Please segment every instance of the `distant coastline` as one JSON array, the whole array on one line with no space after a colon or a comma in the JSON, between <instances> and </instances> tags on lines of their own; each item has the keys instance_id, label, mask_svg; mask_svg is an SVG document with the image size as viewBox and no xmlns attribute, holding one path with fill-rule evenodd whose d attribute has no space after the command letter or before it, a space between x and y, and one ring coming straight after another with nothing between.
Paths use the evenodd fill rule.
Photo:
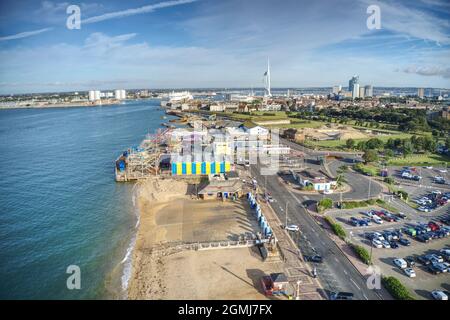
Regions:
<instances>
[{"instance_id":1,"label":"distant coastline","mask_svg":"<svg viewBox=\"0 0 450 320\"><path fill-rule=\"evenodd\" d=\"M62 108L85 107L98 107L112 105L123 104L128 101L145 100L150 100L155 98L149 97L150 98L128 99L118 100L114 99L106 100L99 103L94 103L86 101L79 102L61 103L49 104L41 103L22 105L13 104L9 105L2 105L0 102L0 110L13 109L37 109L58 108Z\"/></svg>"}]
</instances>

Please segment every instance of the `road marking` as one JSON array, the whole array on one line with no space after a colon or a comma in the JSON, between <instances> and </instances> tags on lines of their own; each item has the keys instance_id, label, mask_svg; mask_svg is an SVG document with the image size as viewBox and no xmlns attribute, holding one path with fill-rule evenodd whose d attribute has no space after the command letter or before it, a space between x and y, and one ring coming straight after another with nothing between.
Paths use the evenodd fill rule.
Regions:
<instances>
[{"instance_id":1,"label":"road marking","mask_svg":"<svg viewBox=\"0 0 450 320\"><path fill-rule=\"evenodd\" d=\"M334 260L339 263L339 261L335 256Z\"/></svg>"},{"instance_id":2,"label":"road marking","mask_svg":"<svg viewBox=\"0 0 450 320\"><path fill-rule=\"evenodd\" d=\"M369 300L367 296L364 294L363 293L363 297L367 300Z\"/></svg>"},{"instance_id":3,"label":"road marking","mask_svg":"<svg viewBox=\"0 0 450 320\"><path fill-rule=\"evenodd\" d=\"M346 275L348 275L347 271L344 269L343 270Z\"/></svg>"},{"instance_id":4,"label":"road marking","mask_svg":"<svg viewBox=\"0 0 450 320\"><path fill-rule=\"evenodd\" d=\"M359 289L357 290L361 290L361 288L355 283L353 279L350 278L350 281Z\"/></svg>"}]
</instances>

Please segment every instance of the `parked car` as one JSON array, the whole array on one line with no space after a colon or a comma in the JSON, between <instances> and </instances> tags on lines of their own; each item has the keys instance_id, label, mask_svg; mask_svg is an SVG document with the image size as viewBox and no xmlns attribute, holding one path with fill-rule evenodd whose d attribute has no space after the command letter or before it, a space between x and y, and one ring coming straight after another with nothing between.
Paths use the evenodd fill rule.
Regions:
<instances>
[{"instance_id":1,"label":"parked car","mask_svg":"<svg viewBox=\"0 0 450 320\"><path fill-rule=\"evenodd\" d=\"M350 222L353 226L357 226L359 224L359 220L357 218L353 217L350 218Z\"/></svg>"},{"instance_id":2,"label":"parked car","mask_svg":"<svg viewBox=\"0 0 450 320\"><path fill-rule=\"evenodd\" d=\"M411 268L415 267L416 264L414 258L412 257L406 257L405 260L406 261L409 268Z\"/></svg>"},{"instance_id":3,"label":"parked car","mask_svg":"<svg viewBox=\"0 0 450 320\"><path fill-rule=\"evenodd\" d=\"M384 240L385 241L381 241L383 248L389 248L387 249L391 248L390 245L390 243L388 241Z\"/></svg>"},{"instance_id":4,"label":"parked car","mask_svg":"<svg viewBox=\"0 0 450 320\"><path fill-rule=\"evenodd\" d=\"M405 213L401 212L400 212L396 214L398 215L397 216L402 219L406 219L406 217L407 217Z\"/></svg>"},{"instance_id":5,"label":"parked car","mask_svg":"<svg viewBox=\"0 0 450 320\"><path fill-rule=\"evenodd\" d=\"M433 290L431 293L432 297L436 300L448 300L448 297L443 291L439 290Z\"/></svg>"},{"instance_id":6,"label":"parked car","mask_svg":"<svg viewBox=\"0 0 450 320\"><path fill-rule=\"evenodd\" d=\"M378 216L374 215L372 219L373 219L373 221L377 224L382 224L383 222L383 220Z\"/></svg>"},{"instance_id":7,"label":"parked car","mask_svg":"<svg viewBox=\"0 0 450 320\"><path fill-rule=\"evenodd\" d=\"M426 243L430 241L431 238L427 235L426 234L422 234L418 236L417 235L417 239L418 241Z\"/></svg>"},{"instance_id":8,"label":"parked car","mask_svg":"<svg viewBox=\"0 0 450 320\"><path fill-rule=\"evenodd\" d=\"M377 240L381 241L385 240L384 236L380 233L378 232L374 232L373 234L373 238L377 239Z\"/></svg>"},{"instance_id":9,"label":"parked car","mask_svg":"<svg viewBox=\"0 0 450 320\"><path fill-rule=\"evenodd\" d=\"M414 269L410 268L407 268L403 269L404 273L409 277L412 278L416 277L416 273L415 273Z\"/></svg>"},{"instance_id":10,"label":"parked car","mask_svg":"<svg viewBox=\"0 0 450 320\"><path fill-rule=\"evenodd\" d=\"M420 206L420 207L416 209L422 212L430 212L430 209L428 207Z\"/></svg>"},{"instance_id":11,"label":"parked car","mask_svg":"<svg viewBox=\"0 0 450 320\"><path fill-rule=\"evenodd\" d=\"M433 264L429 264L431 265L428 265L428 271L431 273L436 275L442 273L442 271Z\"/></svg>"},{"instance_id":12,"label":"parked car","mask_svg":"<svg viewBox=\"0 0 450 320\"><path fill-rule=\"evenodd\" d=\"M382 248L383 246L382 242L380 240L374 239L373 238L372 243L373 247L378 248Z\"/></svg>"},{"instance_id":13,"label":"parked car","mask_svg":"<svg viewBox=\"0 0 450 320\"><path fill-rule=\"evenodd\" d=\"M431 256L429 255L418 256L418 261L422 263L424 265L430 265L431 263Z\"/></svg>"},{"instance_id":14,"label":"parked car","mask_svg":"<svg viewBox=\"0 0 450 320\"><path fill-rule=\"evenodd\" d=\"M443 262L443 260L442 256L435 254L431 254L431 260L432 262L441 263Z\"/></svg>"},{"instance_id":15,"label":"parked car","mask_svg":"<svg viewBox=\"0 0 450 320\"><path fill-rule=\"evenodd\" d=\"M397 241L401 244L405 246L409 246L411 245L411 241L405 238L401 238Z\"/></svg>"},{"instance_id":16,"label":"parked car","mask_svg":"<svg viewBox=\"0 0 450 320\"><path fill-rule=\"evenodd\" d=\"M396 241L390 241L389 243L391 248L394 249L400 248L399 247L399 246Z\"/></svg>"},{"instance_id":17,"label":"parked car","mask_svg":"<svg viewBox=\"0 0 450 320\"><path fill-rule=\"evenodd\" d=\"M370 218L372 218L374 215L372 210L367 211L363 212L364 215Z\"/></svg>"},{"instance_id":18,"label":"parked car","mask_svg":"<svg viewBox=\"0 0 450 320\"><path fill-rule=\"evenodd\" d=\"M448 271L447 267L445 267L447 266L443 264L445 263L440 263L432 262L432 266L439 270L442 273L444 273Z\"/></svg>"},{"instance_id":19,"label":"parked car","mask_svg":"<svg viewBox=\"0 0 450 320\"><path fill-rule=\"evenodd\" d=\"M398 258L397 258L393 260L394 265L395 265L401 269L403 269L407 268L407 263L404 259Z\"/></svg>"},{"instance_id":20,"label":"parked car","mask_svg":"<svg viewBox=\"0 0 450 320\"><path fill-rule=\"evenodd\" d=\"M430 227L431 231L436 231L440 230L440 226L437 224L433 222L429 222L428 226Z\"/></svg>"}]
</instances>

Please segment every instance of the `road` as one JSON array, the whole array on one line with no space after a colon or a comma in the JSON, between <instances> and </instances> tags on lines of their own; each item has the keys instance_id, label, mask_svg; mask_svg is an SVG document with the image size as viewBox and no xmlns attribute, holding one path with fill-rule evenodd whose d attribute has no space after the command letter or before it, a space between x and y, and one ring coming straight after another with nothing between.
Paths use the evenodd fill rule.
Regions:
<instances>
[{"instance_id":1,"label":"road","mask_svg":"<svg viewBox=\"0 0 450 320\"><path fill-rule=\"evenodd\" d=\"M302 251L303 255L320 254L324 259L324 263L316 265L319 279L325 290L329 292L338 291L352 292L357 300L379 300L380 296L374 291L367 288L366 279L361 275L337 246L328 236L326 232L318 225L302 205L305 199L301 196L293 193L282 183L281 183L276 175L269 176L265 179L256 165L251 165L251 171L252 175L258 182L261 186L265 184L268 191L276 201L271 205L281 221L285 221L285 205L288 204L288 223L293 223L299 225L301 229L301 233L293 238Z\"/></svg>"}]
</instances>

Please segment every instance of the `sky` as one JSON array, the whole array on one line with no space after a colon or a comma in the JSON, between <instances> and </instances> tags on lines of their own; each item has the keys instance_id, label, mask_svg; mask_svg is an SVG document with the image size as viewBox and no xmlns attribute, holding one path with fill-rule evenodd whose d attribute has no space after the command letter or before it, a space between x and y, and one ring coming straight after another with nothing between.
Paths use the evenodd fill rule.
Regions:
<instances>
[{"instance_id":1,"label":"sky","mask_svg":"<svg viewBox=\"0 0 450 320\"><path fill-rule=\"evenodd\" d=\"M217 88L262 87L268 56L270 60L272 87L328 87L336 85L346 86L353 75L359 75L361 85L450 88L450 1L446 0L381 0L314 0L130 0L126 1L102 0L75 2L66 1L2 0L0 4L0 94L22 93L144 88ZM80 29L70 29L65 25L69 15L66 11L71 4L80 7L81 19ZM380 29L369 29L366 22L370 15L367 10L373 4L380 8Z\"/></svg>"}]
</instances>

